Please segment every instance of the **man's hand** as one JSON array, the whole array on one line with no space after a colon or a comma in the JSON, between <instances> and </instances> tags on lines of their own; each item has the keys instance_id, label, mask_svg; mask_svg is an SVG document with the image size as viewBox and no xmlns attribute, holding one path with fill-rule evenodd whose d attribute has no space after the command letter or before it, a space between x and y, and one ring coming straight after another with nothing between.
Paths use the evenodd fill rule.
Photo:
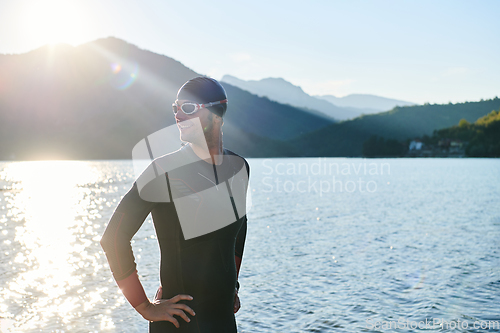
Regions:
<instances>
[{"instance_id":1,"label":"man's hand","mask_svg":"<svg viewBox=\"0 0 500 333\"><path fill-rule=\"evenodd\" d=\"M195 312L187 305L177 302L181 300L191 300L194 298L189 295L177 295L170 299L166 300L162 300L162 289L160 287L152 304L149 300L142 303L135 308L147 321L168 321L173 323L178 328L180 327L179 322L172 316L176 315L182 317L186 322L190 322L190 318L186 315L185 311L194 316Z\"/></svg>"},{"instance_id":2,"label":"man's hand","mask_svg":"<svg viewBox=\"0 0 500 333\"><path fill-rule=\"evenodd\" d=\"M241 307L240 302L238 295L238 291L236 288L235 293L235 295L233 309L234 313L238 312L238 311L240 308Z\"/></svg>"}]
</instances>

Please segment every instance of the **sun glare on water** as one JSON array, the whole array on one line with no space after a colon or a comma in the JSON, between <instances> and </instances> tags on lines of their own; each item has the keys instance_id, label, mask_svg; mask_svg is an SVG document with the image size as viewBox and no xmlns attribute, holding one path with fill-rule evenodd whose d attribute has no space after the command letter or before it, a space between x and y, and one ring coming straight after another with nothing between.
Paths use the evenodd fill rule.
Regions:
<instances>
[{"instance_id":1,"label":"sun glare on water","mask_svg":"<svg viewBox=\"0 0 500 333\"><path fill-rule=\"evenodd\" d=\"M11 313L11 317L22 331L43 327L50 330L46 325L50 323L57 323L69 329L84 312L92 308L102 300L100 295L104 290L88 290L88 281L95 281L95 271L102 268L98 254L88 250L100 240L100 232L92 214L99 216L98 209L92 190L101 176L91 163L76 161L41 161L12 163L0 173L0 178L13 184L9 195L6 199L10 217L10 228L3 228L4 235L9 237L3 243L9 263L5 263L12 277L0 291L0 297L9 302L11 308L18 308L17 313ZM110 317L102 318L109 321ZM0 309L6 304L0 304Z\"/></svg>"}]
</instances>

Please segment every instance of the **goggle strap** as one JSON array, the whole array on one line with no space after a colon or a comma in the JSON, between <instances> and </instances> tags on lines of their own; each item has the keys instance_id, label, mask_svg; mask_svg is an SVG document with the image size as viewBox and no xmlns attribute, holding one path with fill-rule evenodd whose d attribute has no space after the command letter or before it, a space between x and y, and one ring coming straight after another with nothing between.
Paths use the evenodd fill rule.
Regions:
<instances>
[{"instance_id":1,"label":"goggle strap","mask_svg":"<svg viewBox=\"0 0 500 333\"><path fill-rule=\"evenodd\" d=\"M209 107L220 104L225 103L229 102L228 101L226 98L225 100L214 102L209 103L205 104L201 104L201 107L204 108Z\"/></svg>"}]
</instances>

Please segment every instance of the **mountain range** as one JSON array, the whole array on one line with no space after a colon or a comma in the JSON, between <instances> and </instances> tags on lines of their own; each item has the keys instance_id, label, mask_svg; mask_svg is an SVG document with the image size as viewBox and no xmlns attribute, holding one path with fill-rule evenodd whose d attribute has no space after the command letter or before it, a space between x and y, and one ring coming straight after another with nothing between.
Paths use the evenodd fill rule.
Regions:
<instances>
[{"instance_id":1,"label":"mountain range","mask_svg":"<svg viewBox=\"0 0 500 333\"><path fill-rule=\"evenodd\" d=\"M382 97L374 95L366 94L352 94L342 97L338 97L331 95L319 95L315 97L325 100L331 103L340 107L363 108L368 108L375 111L386 111L390 110L398 106L408 106L417 105L417 104L405 101L394 99ZM371 112L376 113L378 112Z\"/></svg>"},{"instance_id":2,"label":"mountain range","mask_svg":"<svg viewBox=\"0 0 500 333\"><path fill-rule=\"evenodd\" d=\"M0 160L19 159L130 159L133 146L149 134L176 123L170 107L176 98L177 90L188 80L200 75L172 58L144 50L117 38L105 38L75 47L67 45L45 46L25 54L0 56ZM281 154L287 154L287 149L282 142L328 125L334 121L323 115L319 115L253 95L236 87L223 83L229 97L228 111L224 120L224 132L225 146L246 156L274 156L278 150Z\"/></svg>"},{"instance_id":3,"label":"mountain range","mask_svg":"<svg viewBox=\"0 0 500 333\"><path fill-rule=\"evenodd\" d=\"M366 115L350 120L330 125L324 128L301 135L288 142L294 147L298 156L310 157L314 156L337 157L357 157L362 156L362 144L373 135L389 139L393 139L403 142L411 138L427 135L432 135L435 130L446 128L457 125L462 118L472 123L492 111L500 109L500 99L496 96L494 99L483 101L452 104L427 104L415 106L397 107L389 111L370 115Z\"/></svg>"},{"instance_id":4,"label":"mountain range","mask_svg":"<svg viewBox=\"0 0 500 333\"><path fill-rule=\"evenodd\" d=\"M170 108L178 89L188 80L200 75L172 58L141 49L120 39L109 37L75 47L66 45L45 46L24 54L0 55L0 160L77 159L130 159L133 146L150 134L176 123ZM361 156L362 143L372 134L400 139L431 133L435 130L455 125L463 118L472 122L492 111L500 108L500 99L456 104L411 106L397 107L385 112L360 116L353 119L337 122L308 103L306 108L280 103L267 95L259 96L227 82L222 82L229 98L228 111L223 119L224 146L245 157L332 156ZM282 79L283 86L289 85Z\"/></svg>"},{"instance_id":5,"label":"mountain range","mask_svg":"<svg viewBox=\"0 0 500 333\"><path fill-rule=\"evenodd\" d=\"M242 80L230 75L224 75L221 80L228 83L250 92L259 96L265 96L280 103L292 105L301 108L306 108L310 110L316 110L338 121L353 119L363 114L372 114L389 110L397 106L415 105L413 103L386 98L373 95L354 94L339 98L332 95L318 96L312 96L304 92L302 88L291 83L281 78L267 78L260 80Z\"/></svg>"}]
</instances>

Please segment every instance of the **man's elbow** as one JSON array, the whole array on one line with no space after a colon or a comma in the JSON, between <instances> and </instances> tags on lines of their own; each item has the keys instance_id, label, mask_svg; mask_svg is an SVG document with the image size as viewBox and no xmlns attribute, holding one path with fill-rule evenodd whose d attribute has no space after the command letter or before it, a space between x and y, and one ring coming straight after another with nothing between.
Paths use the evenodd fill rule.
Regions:
<instances>
[{"instance_id":1,"label":"man's elbow","mask_svg":"<svg viewBox=\"0 0 500 333\"><path fill-rule=\"evenodd\" d=\"M108 252L109 248L110 250L111 242L112 242L108 234L110 234L105 232L102 236L100 242L101 248L102 248L104 252Z\"/></svg>"}]
</instances>

